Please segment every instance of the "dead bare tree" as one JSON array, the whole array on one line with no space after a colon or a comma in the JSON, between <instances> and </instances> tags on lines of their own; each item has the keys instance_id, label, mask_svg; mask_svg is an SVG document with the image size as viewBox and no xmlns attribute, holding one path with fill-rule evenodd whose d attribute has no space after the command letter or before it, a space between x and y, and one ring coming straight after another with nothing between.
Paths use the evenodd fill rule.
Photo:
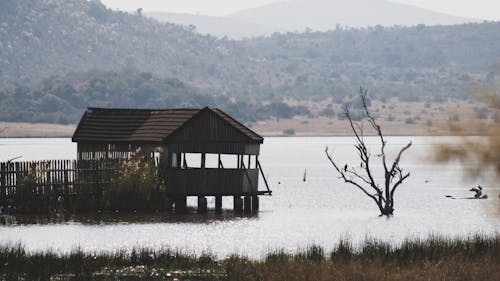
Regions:
<instances>
[{"instance_id":1,"label":"dead bare tree","mask_svg":"<svg viewBox=\"0 0 500 281\"><path fill-rule=\"evenodd\" d=\"M339 178L350 184L355 186L376 203L380 211L381 215L390 216L394 213L394 195L397 189L410 175L410 173L405 173L399 164L403 154L412 144L411 142L402 148L397 155L391 165L388 165L385 148L387 143L380 127L371 113L369 112L366 100L367 93L366 89L360 88L360 93L363 109L369 124L375 131L380 141L380 154L375 155L381 159L384 171L384 182L382 187L376 182L370 165L372 156L366 144L362 124L353 121L350 112L348 105L344 106L344 112L356 139L355 147L361 160L360 172L354 167L350 167L346 164L342 166L337 163L334 159L333 154L329 153L329 148L326 147L325 152L330 162L339 174Z\"/></svg>"}]
</instances>

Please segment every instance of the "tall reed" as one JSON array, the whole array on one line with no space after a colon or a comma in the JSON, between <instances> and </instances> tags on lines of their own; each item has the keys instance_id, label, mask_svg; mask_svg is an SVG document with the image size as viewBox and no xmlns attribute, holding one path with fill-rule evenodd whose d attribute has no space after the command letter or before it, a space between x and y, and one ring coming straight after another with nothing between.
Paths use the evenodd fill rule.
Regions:
<instances>
[{"instance_id":1,"label":"tall reed","mask_svg":"<svg viewBox=\"0 0 500 281\"><path fill-rule=\"evenodd\" d=\"M315 280L500 280L500 234L492 236L476 235L463 239L434 236L424 239L408 239L397 245L391 245L371 238L359 247L354 247L351 241L342 238L328 254L321 246L313 245L295 253L289 253L282 250L271 251L262 260L253 260L243 256L235 255L219 260L209 253L198 255L183 253L169 249L158 249L138 248L131 251L120 251L109 253L89 253L76 249L70 253L59 255L52 252L28 252L20 245L0 246L0 280L44 280L52 278L62 280L77 280L129 278L146 278L150 280L172 280L175 276L180 280L229 280L255 281L260 280L278 281Z\"/></svg>"}]
</instances>

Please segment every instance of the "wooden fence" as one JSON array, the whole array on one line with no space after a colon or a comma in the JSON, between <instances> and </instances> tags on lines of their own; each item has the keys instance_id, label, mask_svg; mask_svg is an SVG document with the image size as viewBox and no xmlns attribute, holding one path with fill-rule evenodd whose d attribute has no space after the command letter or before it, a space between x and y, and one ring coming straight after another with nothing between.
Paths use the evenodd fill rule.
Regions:
<instances>
[{"instance_id":1,"label":"wooden fence","mask_svg":"<svg viewBox=\"0 0 500 281\"><path fill-rule=\"evenodd\" d=\"M0 213L46 213L52 211L80 212L106 210L126 210L130 208L141 210L147 208L156 210L169 208L169 197L182 196L235 196L271 194L267 182L264 178L268 191L258 192L258 171L263 172L258 162L258 169L165 169L159 159L154 159L155 169L146 188L136 188L136 184L128 185L118 181L124 159L107 159L105 160L57 160L22 162L10 162L0 163ZM116 192L116 186L125 187L122 192ZM154 160L149 158L142 158L140 162L149 159ZM169 178L168 186L165 190L166 182ZM133 191L127 190L131 186Z\"/></svg>"},{"instance_id":2,"label":"wooden fence","mask_svg":"<svg viewBox=\"0 0 500 281\"><path fill-rule=\"evenodd\" d=\"M14 162L0 163L0 211L4 212L9 209L15 208L14 212L45 212L55 209L63 208L68 210L74 208L73 203L75 196L93 198L89 205L80 207L92 209L100 207L95 205L105 189L109 187L121 167L121 160L102 160L98 161L82 160L51 160L49 161Z\"/></svg>"}]
</instances>

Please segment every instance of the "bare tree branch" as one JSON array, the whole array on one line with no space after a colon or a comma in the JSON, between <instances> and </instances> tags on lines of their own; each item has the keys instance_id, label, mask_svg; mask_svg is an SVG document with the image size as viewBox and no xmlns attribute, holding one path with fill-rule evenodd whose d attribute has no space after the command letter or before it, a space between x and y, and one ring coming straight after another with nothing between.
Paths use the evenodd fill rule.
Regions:
<instances>
[{"instance_id":1,"label":"bare tree branch","mask_svg":"<svg viewBox=\"0 0 500 281\"><path fill-rule=\"evenodd\" d=\"M396 168L399 164L401 157L404 152L411 147L412 143L411 141L409 144L408 144L400 150L397 156L394 161L390 171L392 173Z\"/></svg>"},{"instance_id":2,"label":"bare tree branch","mask_svg":"<svg viewBox=\"0 0 500 281\"><path fill-rule=\"evenodd\" d=\"M359 178L359 179L367 184L371 185L370 181L364 177L360 175L353 169L351 170L347 170L347 173L351 174L354 177Z\"/></svg>"},{"instance_id":3,"label":"bare tree branch","mask_svg":"<svg viewBox=\"0 0 500 281\"><path fill-rule=\"evenodd\" d=\"M7 163L10 163L18 159L22 158L22 156L18 156L7 160Z\"/></svg>"},{"instance_id":4,"label":"bare tree branch","mask_svg":"<svg viewBox=\"0 0 500 281\"><path fill-rule=\"evenodd\" d=\"M343 180L347 183L349 183L357 187L369 197L376 201L378 203L377 197L376 197L368 192L368 191L359 184L351 180L346 177L344 172L339 168L328 151L328 146L325 150L325 152L328 158L331 163L335 168L338 172Z\"/></svg>"},{"instance_id":5,"label":"bare tree branch","mask_svg":"<svg viewBox=\"0 0 500 281\"><path fill-rule=\"evenodd\" d=\"M348 121L355 138L355 148L361 161L360 167L366 176L353 167L348 168L347 163L342 170L340 165L334 161L332 154L330 154L327 147L325 152L330 162L343 180L361 190L367 196L375 201L382 215L388 216L393 214L394 208L394 196L396 189L411 175L408 173L404 174L399 165L401 158L405 151L411 147L412 142L409 143L400 150L389 169L387 163L387 158L385 150L387 142L384 137L381 128L377 123L375 118L368 109L367 96L368 91L360 87L360 94L363 109L369 124L375 131L380 141L380 154L376 156L381 158L382 163L384 170L384 190L380 188L373 176L370 163L371 154L366 146L362 124L353 121L350 111L349 105L344 105L344 113ZM368 186L377 193L371 194L363 185Z\"/></svg>"}]
</instances>

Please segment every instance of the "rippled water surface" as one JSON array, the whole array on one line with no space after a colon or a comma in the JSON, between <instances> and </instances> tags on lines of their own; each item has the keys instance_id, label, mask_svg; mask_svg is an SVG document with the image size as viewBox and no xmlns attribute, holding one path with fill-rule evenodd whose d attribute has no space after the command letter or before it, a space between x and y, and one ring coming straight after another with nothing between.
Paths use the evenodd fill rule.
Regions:
<instances>
[{"instance_id":1,"label":"rippled water surface","mask_svg":"<svg viewBox=\"0 0 500 281\"><path fill-rule=\"evenodd\" d=\"M433 234L452 236L465 236L470 234L500 232L500 217L494 213L500 185L487 177L472 180L464 177L461 168L458 164L439 165L428 162L434 143L455 143L457 138L433 137L389 137L389 152L393 154L400 147L412 139L413 145L400 165L411 172L411 177L400 188L396 195L395 216L390 219L379 217L375 204L354 188L342 183L337 177L324 154L325 147L329 146L341 163L359 166L359 162L353 149L353 139L349 137L328 138L266 138L261 151L260 159L273 191L273 197L261 197L261 210L257 215L240 217L231 214L232 198L225 198L223 204L226 209L223 215L196 215L146 214L57 217L16 217L16 224L0 226L0 243L21 243L31 250L53 249L59 251L68 251L77 246L86 251L124 249L136 247L169 247L197 253L208 251L221 257L234 253L246 254L252 257L260 257L269 250L276 248L284 248L292 251L314 243L330 249L337 243L339 238L348 237L357 243L370 236L396 243L406 238L427 236ZM75 157L77 147L68 139L0 139L0 162L22 155L20 160L71 159ZM444 196L467 197L473 195L467 189L478 184L484 185L490 198L486 200L451 200ZM375 156L377 152L377 138L368 138ZM307 179L304 183L301 178L307 168ZM196 207L196 201L189 199L189 206ZM214 199L209 197L209 206L214 206Z\"/></svg>"}]
</instances>

